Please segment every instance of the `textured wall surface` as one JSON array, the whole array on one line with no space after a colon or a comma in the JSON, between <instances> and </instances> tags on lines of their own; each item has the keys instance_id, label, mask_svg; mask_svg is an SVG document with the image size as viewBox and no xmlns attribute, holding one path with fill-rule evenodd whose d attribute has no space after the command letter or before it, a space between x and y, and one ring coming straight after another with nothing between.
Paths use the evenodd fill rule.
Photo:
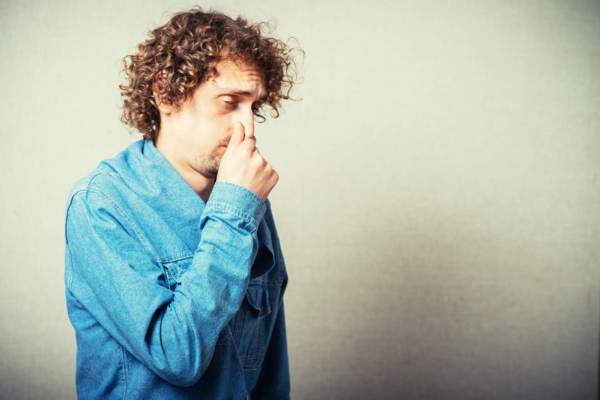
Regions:
<instances>
[{"instance_id":1,"label":"textured wall surface","mask_svg":"<svg viewBox=\"0 0 600 400\"><path fill-rule=\"evenodd\" d=\"M256 128L260 149L282 176L271 197L291 279L286 301L294 399L595 399L597 394L600 299L600 1L594 0L453 1L419 0L246 2L229 0L199 3L256 20L277 19L280 37L294 36L306 52L303 71L305 81L295 94L304 100L290 103L279 120L270 120ZM65 200L72 183L135 139L119 122L120 60L173 12L188 8L192 4L152 0L88 2L1 1L0 9L0 399L74 399L75 340L64 306L62 227Z\"/></svg>"}]
</instances>

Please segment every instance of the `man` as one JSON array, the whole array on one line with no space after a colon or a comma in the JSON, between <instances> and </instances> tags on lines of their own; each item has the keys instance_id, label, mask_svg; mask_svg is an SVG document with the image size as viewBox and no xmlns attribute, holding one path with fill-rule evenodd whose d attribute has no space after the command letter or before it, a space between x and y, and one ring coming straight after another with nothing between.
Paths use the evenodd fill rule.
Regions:
<instances>
[{"instance_id":1,"label":"man","mask_svg":"<svg viewBox=\"0 0 600 400\"><path fill-rule=\"evenodd\" d=\"M222 14L196 9L175 15L167 24L152 31L149 39L124 63L128 83L121 86L124 102L123 121L143 133L143 138L112 159L103 161L96 170L75 185L67 202L65 279L68 314L77 334L77 392L80 399L113 399L282 399L289 398L289 375L283 302L282 298L288 279L268 199L279 177L255 146L254 119L264 107L270 107L277 117L281 101L287 97L295 79L291 52L283 42L263 35L264 24L253 25L240 18L234 20Z\"/></svg>"}]
</instances>

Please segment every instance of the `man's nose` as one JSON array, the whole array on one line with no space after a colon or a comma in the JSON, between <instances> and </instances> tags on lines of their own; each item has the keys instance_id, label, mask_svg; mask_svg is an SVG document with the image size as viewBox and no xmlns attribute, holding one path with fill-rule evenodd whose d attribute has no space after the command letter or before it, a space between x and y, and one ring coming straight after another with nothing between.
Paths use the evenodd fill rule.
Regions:
<instances>
[{"instance_id":1,"label":"man's nose","mask_svg":"<svg viewBox=\"0 0 600 400\"><path fill-rule=\"evenodd\" d=\"M243 124L245 132L246 137L253 137L254 135L254 113L252 109L247 110L243 110L243 114L241 115L239 120Z\"/></svg>"}]
</instances>

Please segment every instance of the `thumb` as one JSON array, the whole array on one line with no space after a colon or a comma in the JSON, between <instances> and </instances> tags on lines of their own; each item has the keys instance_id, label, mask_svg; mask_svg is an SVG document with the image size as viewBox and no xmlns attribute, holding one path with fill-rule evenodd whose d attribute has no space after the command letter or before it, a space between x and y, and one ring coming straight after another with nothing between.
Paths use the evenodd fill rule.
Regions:
<instances>
[{"instance_id":1,"label":"thumb","mask_svg":"<svg viewBox=\"0 0 600 400\"><path fill-rule=\"evenodd\" d=\"M231 137L228 145L227 152L235 150L244 139L245 135L244 128L241 122L235 120L234 125L233 133Z\"/></svg>"}]
</instances>

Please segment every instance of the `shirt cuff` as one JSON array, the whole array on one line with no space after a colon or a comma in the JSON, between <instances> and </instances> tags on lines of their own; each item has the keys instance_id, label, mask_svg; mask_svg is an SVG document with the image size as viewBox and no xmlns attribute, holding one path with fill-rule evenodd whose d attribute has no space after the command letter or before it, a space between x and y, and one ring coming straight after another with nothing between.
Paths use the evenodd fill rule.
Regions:
<instances>
[{"instance_id":1,"label":"shirt cuff","mask_svg":"<svg viewBox=\"0 0 600 400\"><path fill-rule=\"evenodd\" d=\"M227 213L243 219L247 223L251 225L253 231L257 229L267 209L266 203L261 200L255 193L239 185L227 182L216 182L206 205L205 212L211 209L224 211Z\"/></svg>"}]
</instances>

